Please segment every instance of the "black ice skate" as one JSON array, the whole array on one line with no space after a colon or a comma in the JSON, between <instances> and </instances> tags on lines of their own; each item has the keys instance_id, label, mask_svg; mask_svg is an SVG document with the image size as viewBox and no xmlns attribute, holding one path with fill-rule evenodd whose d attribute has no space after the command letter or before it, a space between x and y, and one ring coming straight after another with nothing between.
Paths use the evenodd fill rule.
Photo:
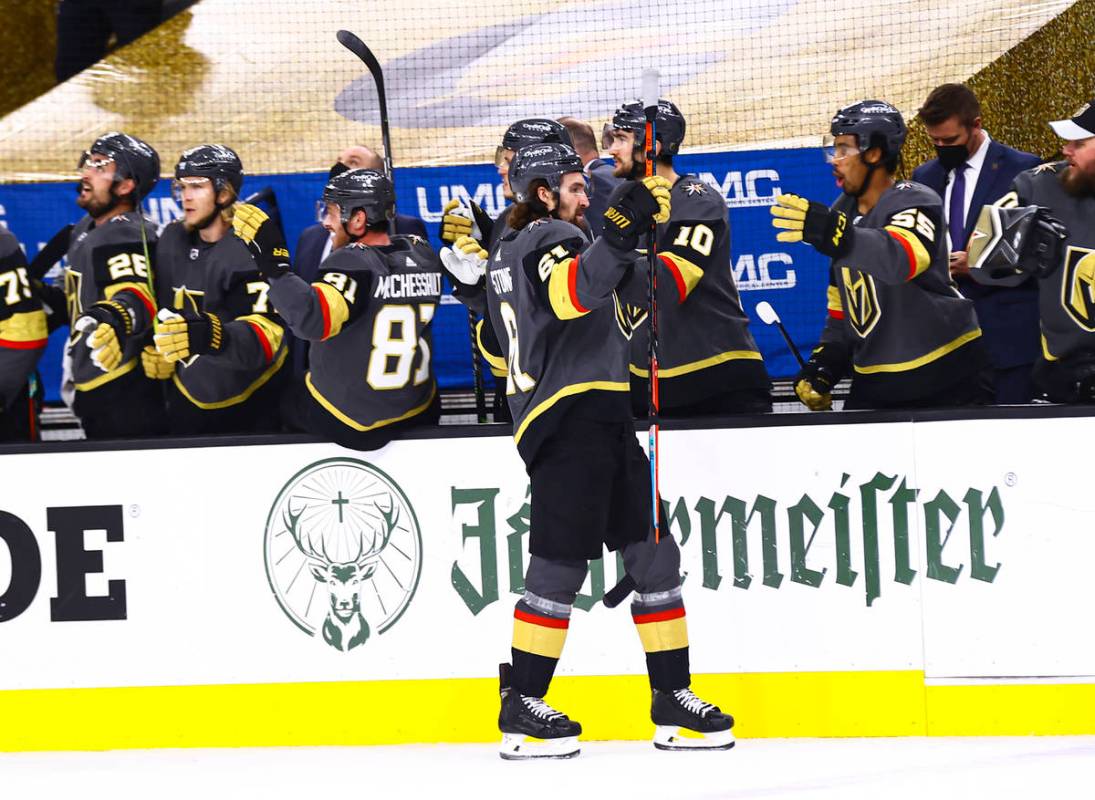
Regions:
<instances>
[{"instance_id":1,"label":"black ice skate","mask_svg":"<svg viewBox=\"0 0 1095 800\"><path fill-rule=\"evenodd\" d=\"M500 668L501 710L499 716L499 728L503 735L500 757L507 760L521 760L539 758L572 758L580 752L577 736L581 733L581 725L547 704L540 698L522 695L509 686L509 664L502 664Z\"/></svg>"},{"instance_id":2,"label":"black ice skate","mask_svg":"<svg viewBox=\"0 0 1095 800\"><path fill-rule=\"evenodd\" d=\"M732 730L734 722L732 716L724 713L715 705L702 701L688 688L667 692L653 690L651 717L656 726L654 741L655 747L662 750L726 750L732 748L735 742Z\"/></svg>"}]
</instances>

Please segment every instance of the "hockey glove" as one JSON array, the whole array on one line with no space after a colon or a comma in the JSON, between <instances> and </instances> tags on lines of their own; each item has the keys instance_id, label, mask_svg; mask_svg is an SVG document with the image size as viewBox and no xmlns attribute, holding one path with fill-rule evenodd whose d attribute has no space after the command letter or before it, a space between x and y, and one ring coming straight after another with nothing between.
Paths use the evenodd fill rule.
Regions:
<instances>
[{"instance_id":1,"label":"hockey glove","mask_svg":"<svg viewBox=\"0 0 1095 800\"><path fill-rule=\"evenodd\" d=\"M604 213L603 238L612 246L625 251L637 248L639 236L648 231L652 223L664 223L668 221L671 211L670 191L671 185L664 177L651 176L638 181L626 181L616 187L609 199L609 207Z\"/></svg>"},{"instance_id":2,"label":"hockey glove","mask_svg":"<svg viewBox=\"0 0 1095 800\"><path fill-rule=\"evenodd\" d=\"M290 271L289 252L283 235L278 225L266 213L256 206L249 204L241 203L236 205L233 218L233 229L237 237L246 244L254 259L262 276L269 280L282 276Z\"/></svg>"},{"instance_id":3,"label":"hockey glove","mask_svg":"<svg viewBox=\"0 0 1095 800\"><path fill-rule=\"evenodd\" d=\"M182 316L163 308L157 318L160 323L153 338L157 352L169 363L186 360L199 355L208 354L215 354L224 348L226 337L221 321L215 314L189 312Z\"/></svg>"},{"instance_id":4,"label":"hockey glove","mask_svg":"<svg viewBox=\"0 0 1095 800\"><path fill-rule=\"evenodd\" d=\"M172 377L174 370L174 365L158 352L152 345L143 348L141 355L141 363L145 376L152 380L166 380Z\"/></svg>"},{"instance_id":5,"label":"hockey glove","mask_svg":"<svg viewBox=\"0 0 1095 800\"><path fill-rule=\"evenodd\" d=\"M457 239L463 236L468 236L478 240L482 243L488 241L489 233L484 234L484 226L480 224L480 218L486 219L488 228L490 224L489 218L476 203L469 201L465 203L458 199L452 199L442 209L442 223L439 237L445 242L450 244L455 243Z\"/></svg>"},{"instance_id":6,"label":"hockey glove","mask_svg":"<svg viewBox=\"0 0 1095 800\"><path fill-rule=\"evenodd\" d=\"M777 240L783 242L805 241L823 254L831 258L838 258L851 248L855 231L844 212L833 210L821 203L809 201L796 195L784 194L778 196L771 210L773 227L783 230L777 236Z\"/></svg>"},{"instance_id":7,"label":"hockey glove","mask_svg":"<svg viewBox=\"0 0 1095 800\"><path fill-rule=\"evenodd\" d=\"M803 367L795 378L795 392L801 402L812 411L831 410L832 406L831 392L836 380L826 366L811 358Z\"/></svg>"},{"instance_id":8,"label":"hockey glove","mask_svg":"<svg viewBox=\"0 0 1095 800\"><path fill-rule=\"evenodd\" d=\"M94 303L75 323L74 328L77 332L88 334L84 342L91 350L92 363L104 372L110 372L120 365L126 337L133 332L134 321L129 312L121 303L111 300Z\"/></svg>"},{"instance_id":9,"label":"hockey glove","mask_svg":"<svg viewBox=\"0 0 1095 800\"><path fill-rule=\"evenodd\" d=\"M460 236L453 244L451 248L443 248L440 253L440 257L446 272L454 282L460 286L473 287L479 284L484 278L488 253L481 247L478 241L470 236Z\"/></svg>"}]
</instances>

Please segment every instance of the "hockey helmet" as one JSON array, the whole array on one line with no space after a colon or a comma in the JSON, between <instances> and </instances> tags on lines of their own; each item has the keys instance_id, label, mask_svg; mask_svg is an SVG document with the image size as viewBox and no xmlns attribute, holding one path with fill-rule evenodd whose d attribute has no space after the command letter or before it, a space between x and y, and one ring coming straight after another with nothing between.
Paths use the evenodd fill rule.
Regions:
<instances>
[{"instance_id":1,"label":"hockey helmet","mask_svg":"<svg viewBox=\"0 0 1095 800\"><path fill-rule=\"evenodd\" d=\"M501 166L506 150L515 152L525 146L550 143L560 143L572 147L572 141L569 131L560 123L554 120L545 118L528 118L516 122L509 126L504 135L502 143L496 150L495 157L495 166Z\"/></svg>"},{"instance_id":2,"label":"hockey helmet","mask_svg":"<svg viewBox=\"0 0 1095 800\"><path fill-rule=\"evenodd\" d=\"M360 209L365 211L368 226L375 225L393 218L395 199L394 186L389 178L382 173L369 169L353 169L341 173L330 179L323 191L322 202L339 205L340 211L340 218L343 224L347 223L355 211Z\"/></svg>"},{"instance_id":3,"label":"hockey helmet","mask_svg":"<svg viewBox=\"0 0 1095 800\"><path fill-rule=\"evenodd\" d=\"M244 174L241 160L231 148L218 144L203 144L189 149L183 152L175 168L175 178L180 179L190 177L207 178L212 182L215 193L219 193L226 186L231 186L238 196L242 184Z\"/></svg>"},{"instance_id":4,"label":"hockey helmet","mask_svg":"<svg viewBox=\"0 0 1095 800\"><path fill-rule=\"evenodd\" d=\"M155 149L139 138L120 132L109 132L96 139L82 155L77 167L82 170L87 163L96 161L95 156L103 156L113 161L116 166L114 175L115 183L129 178L133 179L137 185L137 194L141 197L146 197L156 185L160 175L160 159Z\"/></svg>"},{"instance_id":5,"label":"hockey helmet","mask_svg":"<svg viewBox=\"0 0 1095 800\"><path fill-rule=\"evenodd\" d=\"M531 184L536 180L544 180L552 192L558 192L564 175L575 172L583 174L583 162L571 146L560 143L548 143L522 147L516 154L510 167L509 180L517 202L525 202L529 201Z\"/></svg>"},{"instance_id":6,"label":"hockey helmet","mask_svg":"<svg viewBox=\"0 0 1095 800\"><path fill-rule=\"evenodd\" d=\"M672 156L677 154L685 136L686 124L684 116L670 100L660 99L655 120L655 139L662 144L662 155ZM622 104L616 111L610 123L606 125L602 142L603 148L607 150L611 143L611 130L631 130L635 136L635 147L637 152L646 152L645 133L646 117L642 101L636 100Z\"/></svg>"},{"instance_id":7,"label":"hockey helmet","mask_svg":"<svg viewBox=\"0 0 1095 800\"><path fill-rule=\"evenodd\" d=\"M907 127L899 111L888 103L876 100L868 100L855 103L840 109L830 121L830 138L826 136L825 147L831 146L831 140L840 135L853 135L857 137L857 141L861 154L873 147L880 147L883 161L895 166L907 134Z\"/></svg>"}]
</instances>

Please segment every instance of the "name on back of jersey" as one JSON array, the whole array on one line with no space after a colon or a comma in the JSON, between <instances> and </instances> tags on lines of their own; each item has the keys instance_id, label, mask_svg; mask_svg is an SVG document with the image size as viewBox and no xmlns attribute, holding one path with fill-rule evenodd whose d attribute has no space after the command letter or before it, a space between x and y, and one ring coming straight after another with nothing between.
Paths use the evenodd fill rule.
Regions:
<instances>
[{"instance_id":1,"label":"name on back of jersey","mask_svg":"<svg viewBox=\"0 0 1095 800\"><path fill-rule=\"evenodd\" d=\"M441 272L425 272L424 273L396 274L379 276L373 297L383 299L406 299L441 295Z\"/></svg>"},{"instance_id":2,"label":"name on back of jersey","mask_svg":"<svg viewBox=\"0 0 1095 800\"><path fill-rule=\"evenodd\" d=\"M500 294L511 293L513 290L513 282L509 266L489 271L491 282L496 293Z\"/></svg>"}]
</instances>

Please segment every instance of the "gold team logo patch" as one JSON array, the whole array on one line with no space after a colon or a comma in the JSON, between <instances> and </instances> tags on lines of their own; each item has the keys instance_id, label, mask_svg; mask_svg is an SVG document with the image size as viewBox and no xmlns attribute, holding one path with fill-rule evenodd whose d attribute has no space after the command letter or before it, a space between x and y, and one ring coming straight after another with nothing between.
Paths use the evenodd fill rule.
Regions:
<instances>
[{"instance_id":1,"label":"gold team logo patch","mask_svg":"<svg viewBox=\"0 0 1095 800\"><path fill-rule=\"evenodd\" d=\"M847 319L855 332L862 338L866 338L877 324L881 316L881 311L873 278L869 275L843 266L841 271L846 301Z\"/></svg>"},{"instance_id":2,"label":"gold team logo patch","mask_svg":"<svg viewBox=\"0 0 1095 800\"><path fill-rule=\"evenodd\" d=\"M1095 331L1095 249L1070 246L1066 252L1064 262L1064 276L1062 282L1062 305L1071 318L1084 330Z\"/></svg>"}]
</instances>

